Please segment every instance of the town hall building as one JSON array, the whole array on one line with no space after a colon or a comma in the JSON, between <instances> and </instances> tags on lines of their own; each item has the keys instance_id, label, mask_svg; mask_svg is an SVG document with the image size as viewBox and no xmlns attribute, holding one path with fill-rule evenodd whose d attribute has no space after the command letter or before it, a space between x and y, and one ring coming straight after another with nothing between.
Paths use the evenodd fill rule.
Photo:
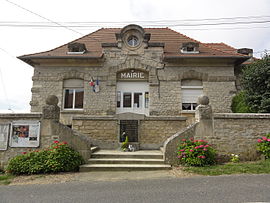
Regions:
<instances>
[{"instance_id":1,"label":"town hall building","mask_svg":"<svg viewBox=\"0 0 270 203\"><path fill-rule=\"evenodd\" d=\"M117 148L127 135L130 142L139 149L158 149L166 139L187 126L193 122L198 95L208 95L214 112L231 112L230 107L232 98L236 92L236 79L235 70L243 63L249 59L252 53L252 49L236 49L223 43L202 43L168 28L143 28L138 25L131 24L121 28L103 28L66 44L48 51L17 57L32 66L34 69L31 105L31 112L41 112L46 99L49 95L56 95L59 100L58 106L61 108L60 121L73 129L83 133L91 138L94 144L98 145L102 148L112 149Z\"/></svg>"}]
</instances>

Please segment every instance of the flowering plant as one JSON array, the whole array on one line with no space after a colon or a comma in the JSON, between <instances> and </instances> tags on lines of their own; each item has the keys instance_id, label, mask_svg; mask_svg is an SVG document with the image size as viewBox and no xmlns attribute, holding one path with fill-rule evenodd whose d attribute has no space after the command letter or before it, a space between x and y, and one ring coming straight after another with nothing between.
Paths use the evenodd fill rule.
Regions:
<instances>
[{"instance_id":1,"label":"flowering plant","mask_svg":"<svg viewBox=\"0 0 270 203\"><path fill-rule=\"evenodd\" d=\"M236 163L240 161L239 156L240 155L235 154L231 154L231 157L230 161L234 163Z\"/></svg>"},{"instance_id":2,"label":"flowering plant","mask_svg":"<svg viewBox=\"0 0 270 203\"><path fill-rule=\"evenodd\" d=\"M10 160L6 170L7 172L18 175L21 174L32 174L61 172L70 171L74 171L78 170L80 165L84 162L80 154L72 149L72 148L68 146L67 142L54 141L54 142L50 147L43 150L36 150L34 151L30 150L27 152L23 152L19 155L15 157Z\"/></svg>"},{"instance_id":3,"label":"flowering plant","mask_svg":"<svg viewBox=\"0 0 270 203\"><path fill-rule=\"evenodd\" d=\"M257 140L257 150L262 153L265 157L266 159L270 158L270 133Z\"/></svg>"},{"instance_id":4,"label":"flowering plant","mask_svg":"<svg viewBox=\"0 0 270 203\"><path fill-rule=\"evenodd\" d=\"M192 139L183 139L180 143L178 147L178 157L181 163L190 166L200 166L211 165L215 163L216 153L214 149L204 140L195 140L191 138Z\"/></svg>"}]
</instances>

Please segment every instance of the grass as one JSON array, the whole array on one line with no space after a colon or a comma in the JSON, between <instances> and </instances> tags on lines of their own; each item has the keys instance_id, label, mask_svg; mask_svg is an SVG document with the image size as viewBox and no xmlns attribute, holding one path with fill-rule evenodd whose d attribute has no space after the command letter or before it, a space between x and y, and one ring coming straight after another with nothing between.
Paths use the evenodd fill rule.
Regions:
<instances>
[{"instance_id":1,"label":"grass","mask_svg":"<svg viewBox=\"0 0 270 203\"><path fill-rule=\"evenodd\" d=\"M270 173L270 160L266 160L264 161L251 162L233 163L228 163L221 165L217 165L201 167L184 167L183 169L184 171L202 175L209 175L211 176L229 174L255 174Z\"/></svg>"},{"instance_id":2,"label":"grass","mask_svg":"<svg viewBox=\"0 0 270 203\"><path fill-rule=\"evenodd\" d=\"M1 174L0 172L0 185L7 185L11 183L11 180L15 177L13 175L7 174Z\"/></svg>"}]
</instances>

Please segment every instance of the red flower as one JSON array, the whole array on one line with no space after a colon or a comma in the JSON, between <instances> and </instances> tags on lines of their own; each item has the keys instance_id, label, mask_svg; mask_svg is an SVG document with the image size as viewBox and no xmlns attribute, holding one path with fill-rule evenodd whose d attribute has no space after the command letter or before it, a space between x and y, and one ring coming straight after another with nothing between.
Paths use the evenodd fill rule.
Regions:
<instances>
[{"instance_id":1,"label":"red flower","mask_svg":"<svg viewBox=\"0 0 270 203\"><path fill-rule=\"evenodd\" d=\"M188 150L191 152L194 152L194 150L192 149Z\"/></svg>"},{"instance_id":2,"label":"red flower","mask_svg":"<svg viewBox=\"0 0 270 203\"><path fill-rule=\"evenodd\" d=\"M60 142L57 140L55 140L54 143L57 144Z\"/></svg>"},{"instance_id":3,"label":"red flower","mask_svg":"<svg viewBox=\"0 0 270 203\"><path fill-rule=\"evenodd\" d=\"M26 154L28 152L22 152L22 154Z\"/></svg>"},{"instance_id":4,"label":"red flower","mask_svg":"<svg viewBox=\"0 0 270 203\"><path fill-rule=\"evenodd\" d=\"M68 144L65 140L63 143L64 144Z\"/></svg>"},{"instance_id":5,"label":"red flower","mask_svg":"<svg viewBox=\"0 0 270 203\"><path fill-rule=\"evenodd\" d=\"M267 137L263 137L261 138L265 141L267 141Z\"/></svg>"},{"instance_id":6,"label":"red flower","mask_svg":"<svg viewBox=\"0 0 270 203\"><path fill-rule=\"evenodd\" d=\"M54 149L57 149L58 147L59 146L55 146Z\"/></svg>"},{"instance_id":7,"label":"red flower","mask_svg":"<svg viewBox=\"0 0 270 203\"><path fill-rule=\"evenodd\" d=\"M205 148L202 150L206 151L209 150Z\"/></svg>"},{"instance_id":8,"label":"red flower","mask_svg":"<svg viewBox=\"0 0 270 203\"><path fill-rule=\"evenodd\" d=\"M257 142L260 143L263 141L260 139L258 139Z\"/></svg>"}]
</instances>

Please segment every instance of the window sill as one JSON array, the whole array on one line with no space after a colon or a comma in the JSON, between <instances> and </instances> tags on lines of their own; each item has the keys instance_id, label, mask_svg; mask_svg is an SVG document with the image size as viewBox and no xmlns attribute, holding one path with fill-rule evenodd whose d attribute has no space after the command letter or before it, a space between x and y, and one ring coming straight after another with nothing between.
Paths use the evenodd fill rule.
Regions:
<instances>
[{"instance_id":1,"label":"window sill","mask_svg":"<svg viewBox=\"0 0 270 203\"><path fill-rule=\"evenodd\" d=\"M186 114L184 113L189 114L187 113L195 114L195 110L181 110L183 111L180 113Z\"/></svg>"},{"instance_id":2,"label":"window sill","mask_svg":"<svg viewBox=\"0 0 270 203\"><path fill-rule=\"evenodd\" d=\"M66 114L71 113L82 113L80 114L84 113L84 109L65 109L61 110L61 113L68 113Z\"/></svg>"}]
</instances>

